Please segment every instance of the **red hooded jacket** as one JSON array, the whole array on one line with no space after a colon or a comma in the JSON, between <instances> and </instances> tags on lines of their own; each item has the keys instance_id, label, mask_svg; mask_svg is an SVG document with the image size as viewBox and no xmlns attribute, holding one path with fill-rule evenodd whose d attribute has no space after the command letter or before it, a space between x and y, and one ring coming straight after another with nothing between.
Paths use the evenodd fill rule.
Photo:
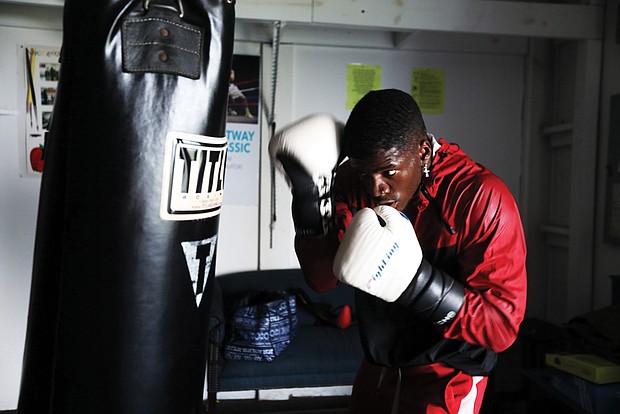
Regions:
<instances>
[{"instance_id":1,"label":"red hooded jacket","mask_svg":"<svg viewBox=\"0 0 620 414\"><path fill-rule=\"evenodd\" d=\"M368 361L384 366L399 367L441 362L473 375L487 375L496 363L496 353L507 349L515 340L525 311L526 297L526 248L519 212L513 197L503 182L485 167L474 162L456 145L439 139L440 146L435 153L429 178L423 178L419 190L404 211L414 225L425 259L465 285L465 301L455 319L448 325L439 328L420 318L411 310L357 291L356 304L363 347ZM322 240L296 239L296 250L303 271L309 284L319 291L327 290L338 283L332 272L333 259L339 243L355 211L365 207L374 207L372 200L366 193L355 171L346 162L338 168L335 186L336 215L334 232Z\"/></svg>"}]
</instances>

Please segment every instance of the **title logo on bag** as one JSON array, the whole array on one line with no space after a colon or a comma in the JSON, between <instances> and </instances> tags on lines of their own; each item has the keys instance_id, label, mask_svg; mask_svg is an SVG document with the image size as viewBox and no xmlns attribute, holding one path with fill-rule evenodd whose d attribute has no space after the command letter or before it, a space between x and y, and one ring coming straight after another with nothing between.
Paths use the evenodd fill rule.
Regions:
<instances>
[{"instance_id":1,"label":"title logo on bag","mask_svg":"<svg viewBox=\"0 0 620 414\"><path fill-rule=\"evenodd\" d=\"M166 137L166 144L163 171L160 217L165 220L193 220L211 217L219 214L223 199L223 188L226 157L227 137L211 137L178 132L169 132Z\"/></svg>"},{"instance_id":2,"label":"title logo on bag","mask_svg":"<svg viewBox=\"0 0 620 414\"><path fill-rule=\"evenodd\" d=\"M191 281L193 288L197 306L199 306L204 292L213 260L217 239L217 235L206 239L194 241L187 241L181 243L184 253L190 276Z\"/></svg>"}]
</instances>

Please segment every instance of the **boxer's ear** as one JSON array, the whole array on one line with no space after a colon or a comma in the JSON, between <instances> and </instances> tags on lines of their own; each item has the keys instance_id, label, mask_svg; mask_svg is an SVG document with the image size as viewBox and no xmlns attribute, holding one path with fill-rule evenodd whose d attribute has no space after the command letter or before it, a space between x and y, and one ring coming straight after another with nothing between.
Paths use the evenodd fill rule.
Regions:
<instances>
[{"instance_id":1,"label":"boxer's ear","mask_svg":"<svg viewBox=\"0 0 620 414\"><path fill-rule=\"evenodd\" d=\"M421 162L424 162L429 160L432 154L432 149L430 140L426 137L425 137L420 140L419 149L419 151L418 151Z\"/></svg>"}]
</instances>

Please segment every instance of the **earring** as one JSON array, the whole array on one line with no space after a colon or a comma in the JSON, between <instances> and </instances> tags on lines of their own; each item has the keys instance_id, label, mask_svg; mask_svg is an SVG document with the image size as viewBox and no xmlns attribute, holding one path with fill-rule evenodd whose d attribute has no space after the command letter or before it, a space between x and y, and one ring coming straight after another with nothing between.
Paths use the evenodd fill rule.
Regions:
<instances>
[{"instance_id":1,"label":"earring","mask_svg":"<svg viewBox=\"0 0 620 414\"><path fill-rule=\"evenodd\" d=\"M423 172L424 177L429 178L430 174L430 171L427 164L424 164L422 174Z\"/></svg>"}]
</instances>

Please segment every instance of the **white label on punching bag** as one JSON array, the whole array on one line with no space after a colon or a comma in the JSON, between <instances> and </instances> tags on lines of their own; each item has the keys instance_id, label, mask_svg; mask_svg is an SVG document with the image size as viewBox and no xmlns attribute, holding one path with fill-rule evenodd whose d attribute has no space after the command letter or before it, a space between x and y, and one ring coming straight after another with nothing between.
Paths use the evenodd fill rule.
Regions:
<instances>
[{"instance_id":1,"label":"white label on punching bag","mask_svg":"<svg viewBox=\"0 0 620 414\"><path fill-rule=\"evenodd\" d=\"M196 301L197 306L199 306L203 295L210 270L212 264L217 240L217 235L203 240L181 242L181 244L184 252Z\"/></svg>"},{"instance_id":2,"label":"white label on punching bag","mask_svg":"<svg viewBox=\"0 0 620 414\"><path fill-rule=\"evenodd\" d=\"M176 221L201 219L215 216L219 214L223 199L223 187L227 144L226 137L211 137L172 131L167 134L163 172L160 217L165 220L172 220Z\"/></svg>"}]
</instances>

